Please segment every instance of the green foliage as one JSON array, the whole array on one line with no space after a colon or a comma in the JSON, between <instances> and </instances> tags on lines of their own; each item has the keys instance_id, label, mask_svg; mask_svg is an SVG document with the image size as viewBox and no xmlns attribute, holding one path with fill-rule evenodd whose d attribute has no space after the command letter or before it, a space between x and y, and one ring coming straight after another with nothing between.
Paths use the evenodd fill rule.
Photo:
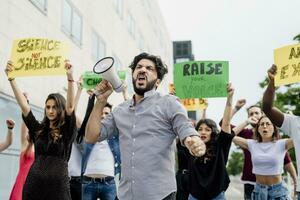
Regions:
<instances>
[{"instance_id":1,"label":"green foliage","mask_svg":"<svg viewBox=\"0 0 300 200\"><path fill-rule=\"evenodd\" d=\"M232 152L229 161L228 159L227 171L229 175L237 175L241 173L242 172L243 164L243 153L239 151L236 151Z\"/></svg>"},{"instance_id":2,"label":"green foliage","mask_svg":"<svg viewBox=\"0 0 300 200\"><path fill-rule=\"evenodd\" d=\"M300 42L300 34L299 34L292 39L299 42Z\"/></svg>"}]
</instances>

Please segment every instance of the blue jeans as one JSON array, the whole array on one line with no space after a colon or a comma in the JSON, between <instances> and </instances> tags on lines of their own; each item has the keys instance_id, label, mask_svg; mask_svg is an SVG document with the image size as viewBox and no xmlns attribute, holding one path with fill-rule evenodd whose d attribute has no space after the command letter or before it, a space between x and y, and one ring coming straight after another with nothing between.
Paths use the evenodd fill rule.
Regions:
<instances>
[{"instance_id":1,"label":"blue jeans","mask_svg":"<svg viewBox=\"0 0 300 200\"><path fill-rule=\"evenodd\" d=\"M102 200L115 200L115 199L117 195L116 191L116 187L114 179L113 180L101 182L87 181L83 181L82 188L82 199L85 200L97 200L97 198L100 198Z\"/></svg>"},{"instance_id":2,"label":"blue jeans","mask_svg":"<svg viewBox=\"0 0 300 200\"><path fill-rule=\"evenodd\" d=\"M290 200L289 193L286 187L281 183L276 184L269 186L256 183L256 184L252 193L251 199L254 200Z\"/></svg>"},{"instance_id":3,"label":"blue jeans","mask_svg":"<svg viewBox=\"0 0 300 200\"><path fill-rule=\"evenodd\" d=\"M210 200L226 200L224 192L221 192L219 195L212 199ZM199 200L201 199L197 199L190 194L188 198L188 200Z\"/></svg>"},{"instance_id":4,"label":"blue jeans","mask_svg":"<svg viewBox=\"0 0 300 200\"><path fill-rule=\"evenodd\" d=\"M297 200L300 200L300 192L297 192Z\"/></svg>"}]
</instances>

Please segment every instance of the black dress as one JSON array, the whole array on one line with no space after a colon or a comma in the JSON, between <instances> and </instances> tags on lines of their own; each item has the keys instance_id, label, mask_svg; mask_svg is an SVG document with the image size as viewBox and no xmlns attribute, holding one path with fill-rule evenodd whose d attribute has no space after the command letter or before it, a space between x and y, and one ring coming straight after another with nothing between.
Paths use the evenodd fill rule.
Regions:
<instances>
[{"instance_id":1,"label":"black dress","mask_svg":"<svg viewBox=\"0 0 300 200\"><path fill-rule=\"evenodd\" d=\"M27 117L23 116L24 121L29 130L29 137L33 140L35 149L35 160L32 165L27 176L23 189L22 200L71 200L69 184L68 169L68 162L70 155L72 143L75 137L76 119L74 112L69 116L65 113L65 122L61 129L61 133L62 137L55 142L54 141L50 133L50 128L46 128L42 133L38 134L37 131L41 129L41 125L35 118L31 111L30 111Z\"/></svg>"}]
</instances>

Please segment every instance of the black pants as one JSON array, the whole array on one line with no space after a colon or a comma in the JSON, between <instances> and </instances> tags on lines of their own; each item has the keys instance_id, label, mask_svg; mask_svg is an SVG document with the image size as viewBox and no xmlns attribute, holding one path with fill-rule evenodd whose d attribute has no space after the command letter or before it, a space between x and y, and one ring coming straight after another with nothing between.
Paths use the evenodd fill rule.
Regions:
<instances>
[{"instance_id":1,"label":"black pants","mask_svg":"<svg viewBox=\"0 0 300 200\"><path fill-rule=\"evenodd\" d=\"M244 200L251 200L251 195L254 189L254 185L250 184L244 184Z\"/></svg>"},{"instance_id":2,"label":"black pants","mask_svg":"<svg viewBox=\"0 0 300 200\"><path fill-rule=\"evenodd\" d=\"M176 175L177 188L176 199L177 200L188 200L189 192L188 183L189 185L189 178L188 171L186 170L179 170Z\"/></svg>"},{"instance_id":3,"label":"black pants","mask_svg":"<svg viewBox=\"0 0 300 200\"><path fill-rule=\"evenodd\" d=\"M70 188L71 196L72 200L81 200L81 194L82 188L81 181L80 177L71 177L71 179L69 183L70 183Z\"/></svg>"}]
</instances>

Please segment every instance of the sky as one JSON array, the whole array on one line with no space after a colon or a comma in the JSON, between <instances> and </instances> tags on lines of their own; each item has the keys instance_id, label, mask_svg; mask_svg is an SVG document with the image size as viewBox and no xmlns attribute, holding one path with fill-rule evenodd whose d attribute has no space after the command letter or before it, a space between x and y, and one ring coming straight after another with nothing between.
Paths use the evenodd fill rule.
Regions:
<instances>
[{"instance_id":1,"label":"sky","mask_svg":"<svg viewBox=\"0 0 300 200\"><path fill-rule=\"evenodd\" d=\"M193 52L196 60L229 60L229 78L235 89L234 98L234 105L237 99L245 98L247 101L245 108L257 102L262 98L264 90L259 87L259 82L263 81L267 74L267 69L271 66L274 61L273 56L273 50L283 46L294 44L293 37L300 33L300 17L299 12L300 4L300 0L191 0L158 0L165 23L168 29L171 40L192 40ZM226 98L216 98L212 99L208 99L209 105L207 112L207 117L219 121L223 114ZM241 120L246 120L246 112L243 108L232 121L235 122L241 122Z\"/></svg>"}]
</instances>

